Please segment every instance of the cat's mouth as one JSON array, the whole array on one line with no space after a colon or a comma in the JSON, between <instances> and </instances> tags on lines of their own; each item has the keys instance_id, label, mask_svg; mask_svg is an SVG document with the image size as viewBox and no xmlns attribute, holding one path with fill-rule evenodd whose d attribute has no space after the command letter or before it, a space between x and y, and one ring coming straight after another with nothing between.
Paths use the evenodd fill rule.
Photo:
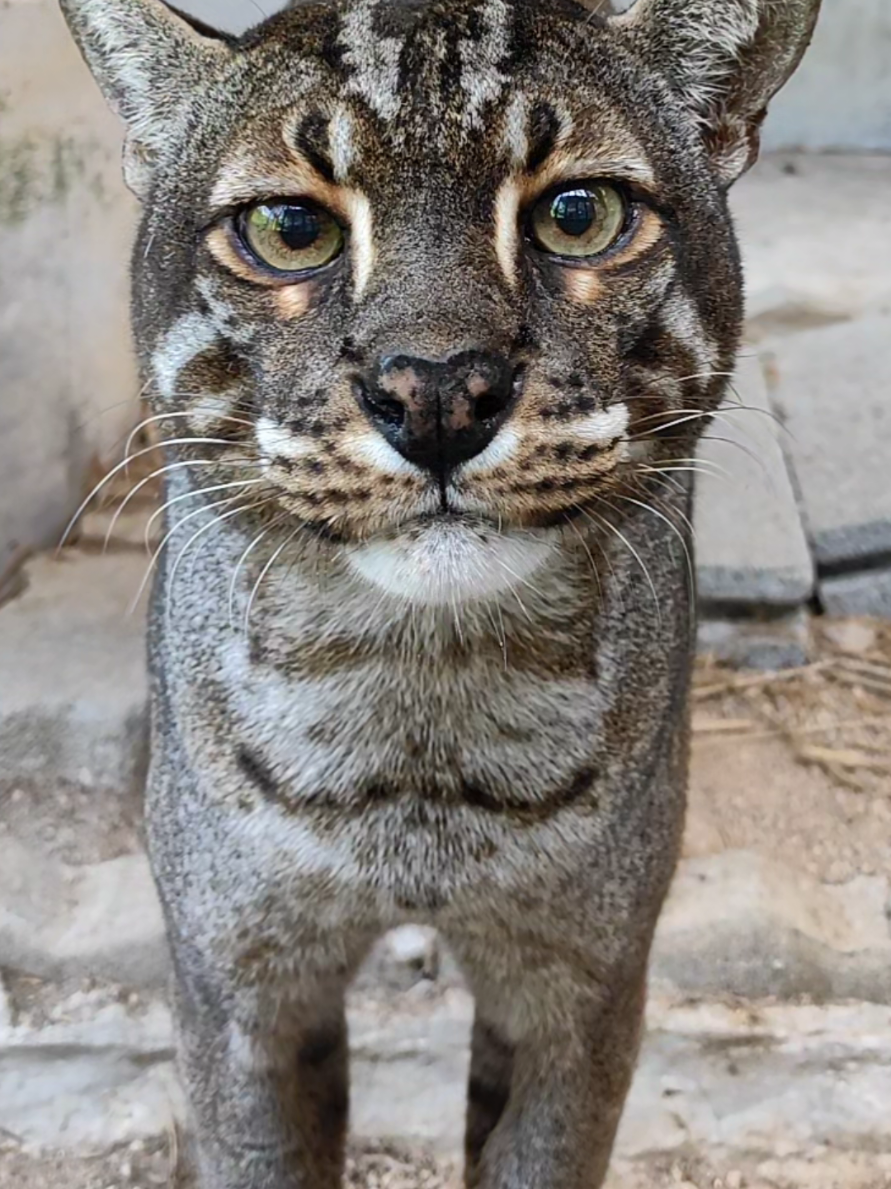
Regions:
<instances>
[{"instance_id":1,"label":"cat's mouth","mask_svg":"<svg viewBox=\"0 0 891 1189\"><path fill-rule=\"evenodd\" d=\"M413 604L448 605L492 599L518 586L526 584L551 556L557 544L557 531L547 529L502 529L480 518L449 512L420 518L392 533L344 547L347 561L354 573L382 591Z\"/></svg>"}]
</instances>

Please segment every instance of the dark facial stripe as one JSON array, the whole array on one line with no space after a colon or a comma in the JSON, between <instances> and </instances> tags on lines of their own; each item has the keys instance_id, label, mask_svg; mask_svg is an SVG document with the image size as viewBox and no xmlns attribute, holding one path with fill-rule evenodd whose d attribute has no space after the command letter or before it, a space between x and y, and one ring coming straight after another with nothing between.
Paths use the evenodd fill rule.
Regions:
<instances>
[{"instance_id":1,"label":"dark facial stripe","mask_svg":"<svg viewBox=\"0 0 891 1189\"><path fill-rule=\"evenodd\" d=\"M300 122L294 131L292 139L293 145L306 159L313 168L327 181L332 183L336 180L330 154L330 144L328 132L328 122L323 113L316 111L307 114Z\"/></svg>"},{"instance_id":2,"label":"dark facial stripe","mask_svg":"<svg viewBox=\"0 0 891 1189\"><path fill-rule=\"evenodd\" d=\"M559 119L555 111L547 103L539 103L534 106L530 114L528 134L529 147L525 165L527 172L534 172L544 161L554 149L560 129Z\"/></svg>"}]
</instances>

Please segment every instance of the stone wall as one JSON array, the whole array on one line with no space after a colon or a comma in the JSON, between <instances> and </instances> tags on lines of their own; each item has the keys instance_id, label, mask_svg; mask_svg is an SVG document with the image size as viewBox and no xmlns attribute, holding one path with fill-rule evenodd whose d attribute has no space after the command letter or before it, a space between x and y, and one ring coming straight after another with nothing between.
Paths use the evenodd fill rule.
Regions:
<instances>
[{"instance_id":1,"label":"stone wall","mask_svg":"<svg viewBox=\"0 0 891 1189\"><path fill-rule=\"evenodd\" d=\"M120 178L120 129L95 88L54 4L38 0L0 4L0 572L15 547L50 544L81 491L92 460L113 454L116 440L133 416L136 387L128 324L127 265L134 224L134 205Z\"/></svg>"}]
</instances>

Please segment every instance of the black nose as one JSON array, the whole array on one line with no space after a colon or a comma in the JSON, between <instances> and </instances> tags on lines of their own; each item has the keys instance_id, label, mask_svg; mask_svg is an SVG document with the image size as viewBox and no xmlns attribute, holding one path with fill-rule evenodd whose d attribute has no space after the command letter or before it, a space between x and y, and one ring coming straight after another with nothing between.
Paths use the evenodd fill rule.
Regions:
<instances>
[{"instance_id":1,"label":"black nose","mask_svg":"<svg viewBox=\"0 0 891 1189\"><path fill-rule=\"evenodd\" d=\"M383 356L369 376L356 384L361 402L372 423L404 458L441 476L477 455L490 443L505 420L519 384L520 372L499 356L467 350L441 361L398 355Z\"/></svg>"}]
</instances>

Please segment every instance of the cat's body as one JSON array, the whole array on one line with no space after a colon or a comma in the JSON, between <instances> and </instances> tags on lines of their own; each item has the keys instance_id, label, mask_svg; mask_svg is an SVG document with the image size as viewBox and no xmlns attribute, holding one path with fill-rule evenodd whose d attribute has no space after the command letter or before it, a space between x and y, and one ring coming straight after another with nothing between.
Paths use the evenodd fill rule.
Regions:
<instances>
[{"instance_id":1,"label":"cat's body","mask_svg":"<svg viewBox=\"0 0 891 1189\"><path fill-rule=\"evenodd\" d=\"M147 813L150 848L175 958L183 1072L193 1109L205 1189L331 1189L338 1181L348 1099L343 994L363 955L386 928L411 919L436 925L462 964L477 1002L468 1108L467 1183L489 1189L592 1189L601 1182L636 1055L650 940L681 842L687 750L686 699L694 634L688 512L694 443L732 368L741 318L740 274L724 191L752 158L765 103L797 63L815 19L817 2L642 0L629 16L603 19L568 5L499 0L299 6L233 43L191 28L152 0L65 0L70 21L98 78L131 125L126 171L147 208L133 263L137 342L167 446L166 541L152 599L153 751Z\"/></svg>"}]
</instances>

